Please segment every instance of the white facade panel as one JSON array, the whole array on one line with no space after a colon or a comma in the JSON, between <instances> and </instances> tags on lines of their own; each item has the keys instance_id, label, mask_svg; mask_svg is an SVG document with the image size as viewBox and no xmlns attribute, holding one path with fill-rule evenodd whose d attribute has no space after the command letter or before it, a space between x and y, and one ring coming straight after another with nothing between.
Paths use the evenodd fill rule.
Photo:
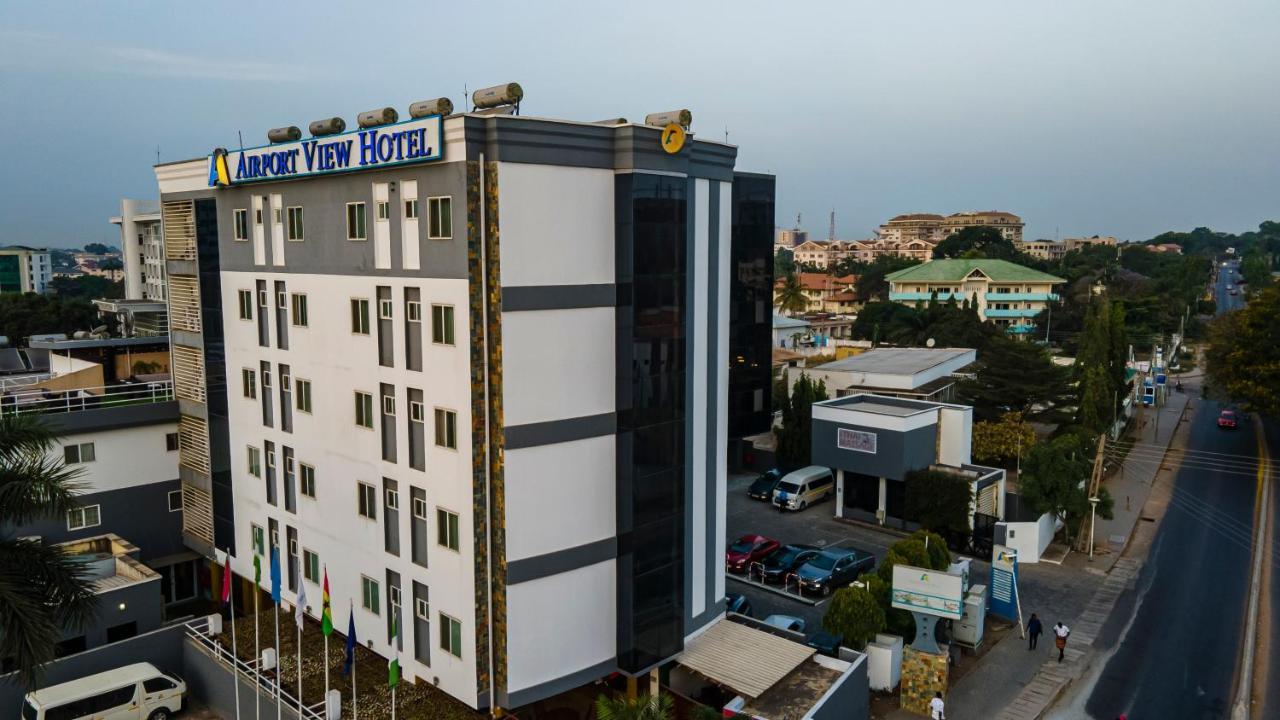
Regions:
<instances>
[{"instance_id":1,"label":"white facade panel","mask_svg":"<svg viewBox=\"0 0 1280 720\"><path fill-rule=\"evenodd\" d=\"M710 339L708 335L709 291L708 272L710 241L709 235L710 181L697 178L694 191L693 266L689 278L693 296L690 340L693 344L693 363L688 382L692 390L692 418L707 418L708 395L715 391L706 384ZM690 466L692 477L692 494L687 511L692 514L691 605L689 612L695 617L706 610L706 566L707 562L706 503L707 465L705 461L709 435L694 421Z\"/></svg>"},{"instance_id":2,"label":"white facade panel","mask_svg":"<svg viewBox=\"0 0 1280 720\"><path fill-rule=\"evenodd\" d=\"M380 269L391 269L391 248L390 211L388 206L385 216L382 208L384 203L389 203L389 188L388 183L373 183L373 192L374 205L372 212L375 268Z\"/></svg>"},{"instance_id":3,"label":"white facade panel","mask_svg":"<svg viewBox=\"0 0 1280 720\"><path fill-rule=\"evenodd\" d=\"M508 562L575 547L614 536L616 532L616 436L608 435L565 443L508 450L504 452L507 525L506 536Z\"/></svg>"},{"instance_id":4,"label":"white facade panel","mask_svg":"<svg viewBox=\"0 0 1280 720\"><path fill-rule=\"evenodd\" d=\"M76 481L85 485L85 493L93 493L117 490L160 482L170 481L178 478L178 451L167 451L166 434L177 432L177 421L170 423L62 435L50 452L50 456L60 461L65 457L65 446L93 443L93 461L67 465L83 473Z\"/></svg>"},{"instance_id":5,"label":"white facade panel","mask_svg":"<svg viewBox=\"0 0 1280 720\"><path fill-rule=\"evenodd\" d=\"M713 557L717 563L714 598L717 602L725 596L724 566L717 561L724 556L727 530L726 502L727 492L727 412L729 325L729 290L732 279L730 272L732 187L732 183L720 182L719 187L719 245L717 274L718 278L718 314L716 330L718 337L718 348L716 382L716 401L718 410L714 444L716 476L716 547Z\"/></svg>"},{"instance_id":6,"label":"white facade panel","mask_svg":"<svg viewBox=\"0 0 1280 720\"><path fill-rule=\"evenodd\" d=\"M278 267L286 265L284 253L285 244L283 200L281 194L273 193L270 197L270 214L272 249L272 265Z\"/></svg>"},{"instance_id":7,"label":"white facade panel","mask_svg":"<svg viewBox=\"0 0 1280 720\"><path fill-rule=\"evenodd\" d=\"M592 667L616 657L616 562L609 560L591 566L508 587L508 691L514 692L554 680L582 669Z\"/></svg>"},{"instance_id":8,"label":"white facade panel","mask_svg":"<svg viewBox=\"0 0 1280 720\"><path fill-rule=\"evenodd\" d=\"M419 218L421 210L412 217L407 216L411 201L416 208L418 197L416 180L407 180L400 183L401 209L401 248L403 269L410 270L420 269Z\"/></svg>"},{"instance_id":9,"label":"white facade panel","mask_svg":"<svg viewBox=\"0 0 1280 720\"><path fill-rule=\"evenodd\" d=\"M501 281L504 286L609 284L615 282L615 253L614 174L612 170L511 163L500 163L498 172L500 221L502 230L501 263Z\"/></svg>"},{"instance_id":10,"label":"white facade panel","mask_svg":"<svg viewBox=\"0 0 1280 720\"><path fill-rule=\"evenodd\" d=\"M510 426L595 415L615 410L615 313L613 307L504 313L502 320L504 383L503 405L505 425Z\"/></svg>"},{"instance_id":11,"label":"white facade panel","mask_svg":"<svg viewBox=\"0 0 1280 720\"><path fill-rule=\"evenodd\" d=\"M476 697L473 522L469 354L464 314L455 331L457 346L424 345L424 373L406 370L399 354L394 368L378 366L376 286L390 286L397 306L402 304L405 287L420 287L422 302L467 307L468 289L466 280L319 275L263 272L222 272L222 307L237 308L237 291L254 289L256 280L285 281L289 293L304 293L308 299L308 327L289 327L289 350L258 346L257 319L241 320L235 312L224 313L230 456L234 496L235 533L242 549L231 565L241 577L253 577L250 525L268 527L268 517L279 521L282 544L286 525L297 528L300 547L315 552L329 573L335 624L345 628L348 607L353 603L359 636L380 654L388 655L386 570L400 573L405 637L401 662L407 677L440 678L441 687L459 699ZM284 509L283 473L277 474L278 505L267 503L265 479L248 473L247 446L262 448L265 440L294 450L296 461L316 468L316 498L298 495L296 515ZM379 418L371 430L355 425L354 391L372 393L377 417L380 382L394 385L397 399L396 436L399 463L382 461ZM428 668L413 658L412 581L424 583L430 589L432 666ZM426 472L409 468L407 387L423 390L426 409ZM426 491L429 568L411 562L411 486ZM271 362L274 427L262 426L262 379L257 377L257 399L243 396L241 369L259 370L261 360ZM398 481L400 556L384 551L383 477ZM278 363L288 363L294 385L293 432L281 431ZM457 449L438 447L433 442L434 407L457 412ZM456 658L439 649L439 612L462 621L462 658ZM458 514L459 546L457 552L437 543L437 507ZM372 328L369 336L352 333L350 299L369 299ZM377 520L371 520L358 513L357 481L376 487ZM363 574L379 584L380 607L376 613L361 607ZM296 406L298 380L311 381L312 412L301 412ZM319 614L319 584L306 587L313 617ZM405 347L404 322L391 322L395 348Z\"/></svg>"},{"instance_id":12,"label":"white facade panel","mask_svg":"<svg viewBox=\"0 0 1280 720\"><path fill-rule=\"evenodd\" d=\"M252 198L252 217L251 217L254 259L255 265L265 265L266 261L265 236L264 224L265 220L264 197L255 194ZM225 305L223 307L235 307Z\"/></svg>"}]
</instances>

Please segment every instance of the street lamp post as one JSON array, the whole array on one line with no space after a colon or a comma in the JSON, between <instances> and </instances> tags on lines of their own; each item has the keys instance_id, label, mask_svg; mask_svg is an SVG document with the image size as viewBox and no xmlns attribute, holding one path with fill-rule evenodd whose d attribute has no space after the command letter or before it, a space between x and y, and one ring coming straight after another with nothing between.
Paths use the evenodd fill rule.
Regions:
<instances>
[{"instance_id":1,"label":"street lamp post","mask_svg":"<svg viewBox=\"0 0 1280 720\"><path fill-rule=\"evenodd\" d=\"M1097 497L1091 497L1088 499L1091 506L1090 539L1089 556L1091 561L1094 554L1094 547L1096 524L1096 507L1101 498Z\"/></svg>"}]
</instances>

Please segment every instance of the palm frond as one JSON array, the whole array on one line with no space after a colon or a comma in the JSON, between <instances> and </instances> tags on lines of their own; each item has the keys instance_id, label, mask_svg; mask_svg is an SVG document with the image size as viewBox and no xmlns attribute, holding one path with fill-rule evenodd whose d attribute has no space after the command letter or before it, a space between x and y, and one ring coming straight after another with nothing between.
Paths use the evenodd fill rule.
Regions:
<instances>
[{"instance_id":1,"label":"palm frond","mask_svg":"<svg viewBox=\"0 0 1280 720\"><path fill-rule=\"evenodd\" d=\"M45 419L36 414L10 414L0 416L0 465L7 465L13 459L32 455L43 456L52 448L56 440L56 435L50 427Z\"/></svg>"},{"instance_id":2,"label":"palm frond","mask_svg":"<svg viewBox=\"0 0 1280 720\"><path fill-rule=\"evenodd\" d=\"M13 458L0 464L0 523L18 526L43 518L63 516L67 510L80 506L75 497L86 489L85 484L76 481L82 474L82 468L67 468L60 458L47 455L29 455Z\"/></svg>"},{"instance_id":3,"label":"palm frond","mask_svg":"<svg viewBox=\"0 0 1280 720\"><path fill-rule=\"evenodd\" d=\"M12 657L27 688L36 686L41 674L41 666L53 659L55 644L64 632L79 630L96 610L97 597L86 576L84 563L66 554L61 548L32 541L4 540L0 542L0 656Z\"/></svg>"}]
</instances>

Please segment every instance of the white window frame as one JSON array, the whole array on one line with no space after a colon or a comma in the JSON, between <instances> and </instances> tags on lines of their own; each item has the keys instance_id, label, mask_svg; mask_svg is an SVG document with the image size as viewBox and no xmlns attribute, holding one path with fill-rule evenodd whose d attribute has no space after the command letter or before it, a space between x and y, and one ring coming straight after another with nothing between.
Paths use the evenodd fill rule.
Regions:
<instances>
[{"instance_id":1,"label":"white window frame","mask_svg":"<svg viewBox=\"0 0 1280 720\"><path fill-rule=\"evenodd\" d=\"M456 658L461 658L462 648L461 636L462 624L460 620L442 612L438 614L441 620L439 621L441 642L439 645L441 650ZM452 634L451 630L455 624L459 630L459 644L455 651L452 640ZM449 638L448 647L445 648L444 639Z\"/></svg>"},{"instance_id":2,"label":"white window frame","mask_svg":"<svg viewBox=\"0 0 1280 720\"><path fill-rule=\"evenodd\" d=\"M183 507L181 490L167 492L168 512L174 512L181 511ZM177 501L176 507L174 500L176 495Z\"/></svg>"},{"instance_id":3,"label":"white window frame","mask_svg":"<svg viewBox=\"0 0 1280 720\"><path fill-rule=\"evenodd\" d=\"M269 368L261 371L260 383L263 390L268 391L272 389L271 372Z\"/></svg>"},{"instance_id":4,"label":"white window frame","mask_svg":"<svg viewBox=\"0 0 1280 720\"><path fill-rule=\"evenodd\" d=\"M262 526L255 524L251 524L251 545L255 553L260 556L266 554L266 535L265 530Z\"/></svg>"},{"instance_id":5,"label":"white window frame","mask_svg":"<svg viewBox=\"0 0 1280 720\"><path fill-rule=\"evenodd\" d=\"M268 296L268 292L265 288L258 291L258 303L261 308L269 308Z\"/></svg>"},{"instance_id":6,"label":"white window frame","mask_svg":"<svg viewBox=\"0 0 1280 720\"><path fill-rule=\"evenodd\" d=\"M390 203L386 199L381 201L376 201L375 204L376 220L379 222L388 222L390 217Z\"/></svg>"},{"instance_id":7,"label":"white window frame","mask_svg":"<svg viewBox=\"0 0 1280 720\"><path fill-rule=\"evenodd\" d=\"M368 237L367 224L367 214L364 202L351 202L346 204L346 214L344 220L346 224L347 240L359 242L367 241ZM352 226L358 219L360 227L356 228ZM359 232L358 236L353 234L353 232ZM355 208L355 214L353 217L353 208Z\"/></svg>"},{"instance_id":8,"label":"white window frame","mask_svg":"<svg viewBox=\"0 0 1280 720\"><path fill-rule=\"evenodd\" d=\"M298 475L299 483L299 491L302 496L316 499L316 493L315 467L307 463L299 462L299 471ZM306 492L309 484L311 492Z\"/></svg>"},{"instance_id":9,"label":"white window frame","mask_svg":"<svg viewBox=\"0 0 1280 720\"><path fill-rule=\"evenodd\" d=\"M86 505L74 508L67 511L67 527L68 531L73 531L87 529L101 525L101 512L100 505L95 504L93 505ZM94 518L90 523L89 516L91 510Z\"/></svg>"},{"instance_id":10,"label":"white window frame","mask_svg":"<svg viewBox=\"0 0 1280 720\"><path fill-rule=\"evenodd\" d=\"M394 395L388 395L390 394L382 396L382 414L388 416L394 417L396 413L396 404Z\"/></svg>"},{"instance_id":11,"label":"white window frame","mask_svg":"<svg viewBox=\"0 0 1280 720\"><path fill-rule=\"evenodd\" d=\"M304 580L314 585L319 584L321 580L320 563L318 554L312 550L304 547L302 550L302 572ZM311 563L308 559L309 557L314 560L315 568L315 574L313 578L311 571L312 570Z\"/></svg>"},{"instance_id":12,"label":"white window frame","mask_svg":"<svg viewBox=\"0 0 1280 720\"><path fill-rule=\"evenodd\" d=\"M376 615L380 615L380 590L379 583L375 580L367 576L361 575L362 608ZM371 593L373 597L370 598Z\"/></svg>"},{"instance_id":13,"label":"white window frame","mask_svg":"<svg viewBox=\"0 0 1280 720\"><path fill-rule=\"evenodd\" d=\"M291 325L295 327L309 327L308 308L307 295L304 293L292 293L290 300L290 315Z\"/></svg>"},{"instance_id":14,"label":"white window frame","mask_svg":"<svg viewBox=\"0 0 1280 720\"><path fill-rule=\"evenodd\" d=\"M352 297L350 300L350 305L352 309L352 325L351 334L356 335L366 336L370 335L370 316L369 299ZM360 323L360 327L356 327L357 316Z\"/></svg>"},{"instance_id":15,"label":"white window frame","mask_svg":"<svg viewBox=\"0 0 1280 720\"><path fill-rule=\"evenodd\" d=\"M409 322L421 322L421 301L406 301L406 317Z\"/></svg>"},{"instance_id":16,"label":"white window frame","mask_svg":"<svg viewBox=\"0 0 1280 720\"><path fill-rule=\"evenodd\" d=\"M257 401L257 373L254 369L246 367L242 369L242 397Z\"/></svg>"},{"instance_id":17,"label":"white window frame","mask_svg":"<svg viewBox=\"0 0 1280 720\"><path fill-rule=\"evenodd\" d=\"M377 509L376 505L378 494L377 488L372 484L361 481L357 481L357 490L358 494L357 503L357 513L359 516L369 520L376 521L377 517ZM370 514L362 511L361 506L362 503L366 506Z\"/></svg>"},{"instance_id":18,"label":"white window frame","mask_svg":"<svg viewBox=\"0 0 1280 720\"><path fill-rule=\"evenodd\" d=\"M457 436L457 412L448 408L434 407L433 437L436 447L457 451L458 447ZM441 443L441 432L445 434ZM442 419L444 424L443 429L441 427Z\"/></svg>"},{"instance_id":19,"label":"white window frame","mask_svg":"<svg viewBox=\"0 0 1280 720\"><path fill-rule=\"evenodd\" d=\"M262 476L262 465L261 450L255 446L246 445L246 468L249 475L260 479Z\"/></svg>"},{"instance_id":20,"label":"white window frame","mask_svg":"<svg viewBox=\"0 0 1280 720\"><path fill-rule=\"evenodd\" d=\"M304 241L303 209L302 206L289 206L286 210L286 216L288 221L286 224L286 240L294 242L299 242ZM296 212L296 223L295 220L295 210Z\"/></svg>"},{"instance_id":21,"label":"white window frame","mask_svg":"<svg viewBox=\"0 0 1280 720\"><path fill-rule=\"evenodd\" d=\"M428 207L427 238L435 240L445 240L452 239L452 196L434 196L427 198ZM444 218L448 218L448 233L444 232L443 223ZM441 207L447 204L449 213L442 212Z\"/></svg>"},{"instance_id":22,"label":"white window frame","mask_svg":"<svg viewBox=\"0 0 1280 720\"><path fill-rule=\"evenodd\" d=\"M244 242L249 241L249 234L248 209L235 209L233 212L233 218L234 240Z\"/></svg>"},{"instance_id":23,"label":"white window frame","mask_svg":"<svg viewBox=\"0 0 1280 720\"><path fill-rule=\"evenodd\" d=\"M241 288L238 292L238 316L240 320L253 321L253 291Z\"/></svg>"},{"instance_id":24,"label":"white window frame","mask_svg":"<svg viewBox=\"0 0 1280 720\"><path fill-rule=\"evenodd\" d=\"M429 615L430 611L430 605L428 600L420 598L415 598L414 603L414 614L416 619L429 623L430 619Z\"/></svg>"},{"instance_id":25,"label":"white window frame","mask_svg":"<svg viewBox=\"0 0 1280 720\"><path fill-rule=\"evenodd\" d=\"M399 510L398 497L398 490L387 488L384 493L384 501L388 510Z\"/></svg>"},{"instance_id":26,"label":"white window frame","mask_svg":"<svg viewBox=\"0 0 1280 720\"><path fill-rule=\"evenodd\" d=\"M409 405L410 409L410 422L425 423L425 404L420 401L410 401Z\"/></svg>"},{"instance_id":27,"label":"white window frame","mask_svg":"<svg viewBox=\"0 0 1280 720\"><path fill-rule=\"evenodd\" d=\"M64 464L69 465L85 464L96 461L96 447L94 442L87 442L83 443L73 443L63 446L64 458ZM68 451L74 449L76 459L70 460ZM87 448L89 457L86 459L85 448Z\"/></svg>"},{"instance_id":28,"label":"white window frame","mask_svg":"<svg viewBox=\"0 0 1280 720\"><path fill-rule=\"evenodd\" d=\"M433 345L450 346L455 346L455 309L453 305L445 304L432 304L432 341Z\"/></svg>"},{"instance_id":29,"label":"white window frame","mask_svg":"<svg viewBox=\"0 0 1280 720\"><path fill-rule=\"evenodd\" d=\"M312 391L312 384L310 380L301 378L295 378L295 408L300 412L311 414L313 406ZM304 397L305 399L305 408L304 405Z\"/></svg>"},{"instance_id":30,"label":"white window frame","mask_svg":"<svg viewBox=\"0 0 1280 720\"><path fill-rule=\"evenodd\" d=\"M408 199L404 201L404 219L417 219L419 216L419 206L417 198L413 199Z\"/></svg>"},{"instance_id":31,"label":"white window frame","mask_svg":"<svg viewBox=\"0 0 1280 720\"><path fill-rule=\"evenodd\" d=\"M276 291L277 309L285 309L289 307L287 292L284 290Z\"/></svg>"},{"instance_id":32,"label":"white window frame","mask_svg":"<svg viewBox=\"0 0 1280 720\"><path fill-rule=\"evenodd\" d=\"M180 450L181 441L179 433L175 432L165 434L166 442L166 452L176 452ZM172 437L172 447L170 447L170 440Z\"/></svg>"},{"instance_id":33,"label":"white window frame","mask_svg":"<svg viewBox=\"0 0 1280 720\"><path fill-rule=\"evenodd\" d=\"M415 497L411 501L411 509L413 518L427 522L428 504L425 498Z\"/></svg>"},{"instance_id":34,"label":"white window frame","mask_svg":"<svg viewBox=\"0 0 1280 720\"><path fill-rule=\"evenodd\" d=\"M460 517L457 513L445 508L437 506L436 510L437 538L437 546L459 553L461 545L460 540L461 536ZM450 516L456 520L457 532L456 536L451 530L451 526L449 522ZM440 542L442 530L445 534L445 543ZM444 514L443 523L440 515Z\"/></svg>"},{"instance_id":35,"label":"white window frame","mask_svg":"<svg viewBox=\"0 0 1280 720\"><path fill-rule=\"evenodd\" d=\"M381 320L389 320L393 319L394 304L390 297L386 299L380 299L378 302L378 318Z\"/></svg>"},{"instance_id":36,"label":"white window frame","mask_svg":"<svg viewBox=\"0 0 1280 720\"><path fill-rule=\"evenodd\" d=\"M357 427L368 429L372 429L374 424L373 409L373 393L356 390L354 393L356 403L354 420ZM366 413L368 425L361 422L361 416Z\"/></svg>"}]
</instances>

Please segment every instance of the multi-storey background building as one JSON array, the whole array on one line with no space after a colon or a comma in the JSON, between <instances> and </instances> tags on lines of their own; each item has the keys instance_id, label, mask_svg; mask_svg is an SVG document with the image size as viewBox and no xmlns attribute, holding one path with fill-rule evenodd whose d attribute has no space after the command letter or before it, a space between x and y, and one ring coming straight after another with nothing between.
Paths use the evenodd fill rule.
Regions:
<instances>
[{"instance_id":1,"label":"multi-storey background building","mask_svg":"<svg viewBox=\"0 0 1280 720\"><path fill-rule=\"evenodd\" d=\"M474 708L519 706L618 671L642 674L680 652L686 639L723 614L726 466L730 428L767 427L772 177L734 174L735 147L702 139L665 147L658 126L583 123L502 115L437 116L158 166L180 436L185 540L205 554L231 547L235 574L252 578L252 557L280 548L289 600L297 593L293 570L314 585L326 567L340 626L351 602L361 638L389 656L393 616L401 620L405 675L433 683Z\"/></svg>"},{"instance_id":2,"label":"multi-storey background building","mask_svg":"<svg viewBox=\"0 0 1280 720\"><path fill-rule=\"evenodd\" d=\"M52 279L52 268L50 254L47 250L16 245L0 248L0 292L20 292L45 293Z\"/></svg>"},{"instance_id":3,"label":"multi-storey background building","mask_svg":"<svg viewBox=\"0 0 1280 720\"><path fill-rule=\"evenodd\" d=\"M126 299L143 299L163 302L166 298L165 270L161 232L161 217L158 201L149 200L121 199L121 214L110 218L110 222L120 227Z\"/></svg>"}]
</instances>

